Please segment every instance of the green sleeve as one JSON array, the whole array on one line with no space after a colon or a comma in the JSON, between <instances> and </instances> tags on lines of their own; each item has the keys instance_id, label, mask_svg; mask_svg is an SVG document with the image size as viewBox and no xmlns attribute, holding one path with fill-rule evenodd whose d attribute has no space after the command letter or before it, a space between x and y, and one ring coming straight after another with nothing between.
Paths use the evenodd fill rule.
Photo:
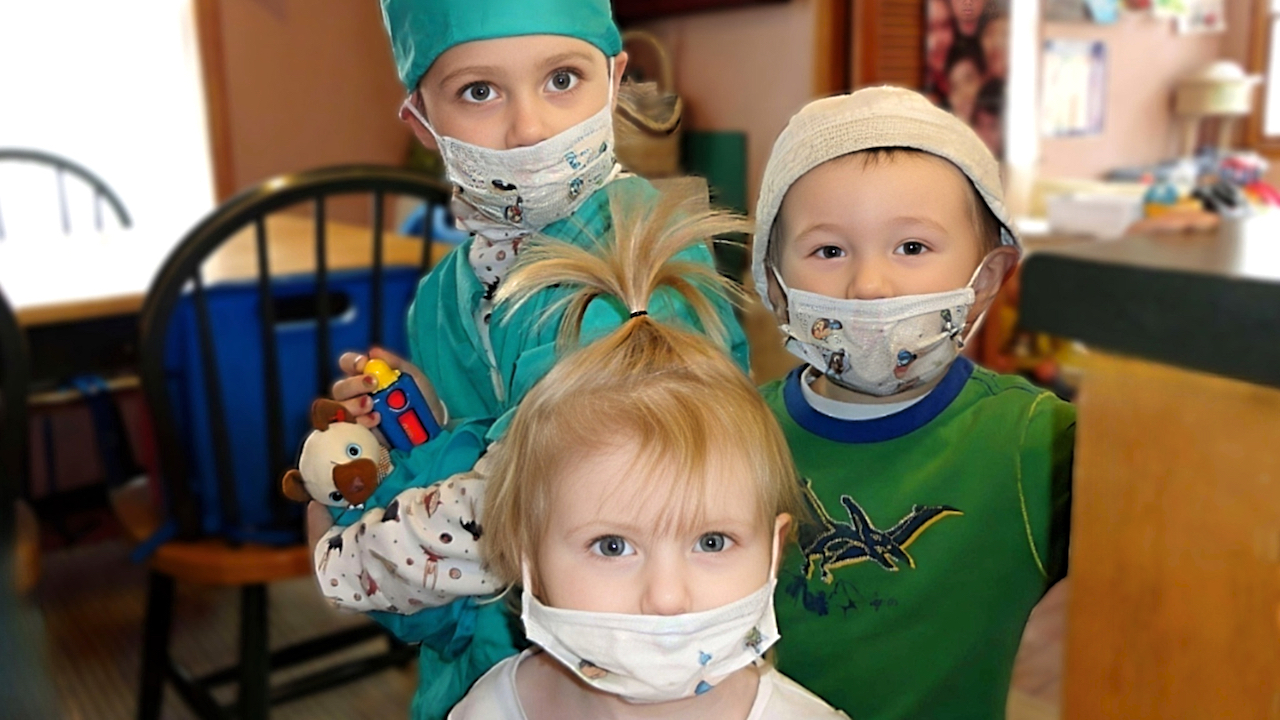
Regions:
<instances>
[{"instance_id":1,"label":"green sleeve","mask_svg":"<svg viewBox=\"0 0 1280 720\"><path fill-rule=\"evenodd\" d=\"M1076 414L1074 406L1045 391L1033 402L1023 434L1021 452L1020 490L1032 540L1032 549L1045 576L1047 587L1066 576L1068 564L1073 460Z\"/></svg>"},{"instance_id":2,"label":"green sleeve","mask_svg":"<svg viewBox=\"0 0 1280 720\"><path fill-rule=\"evenodd\" d=\"M1066 577L1068 570L1068 564L1071 515L1076 414L1074 405L1063 403L1059 413L1055 413L1053 452L1053 513L1050 532L1050 581L1055 582Z\"/></svg>"},{"instance_id":3,"label":"green sleeve","mask_svg":"<svg viewBox=\"0 0 1280 720\"><path fill-rule=\"evenodd\" d=\"M467 642L454 646L425 643L421 647L418 663L419 683L412 702L409 717L413 720L445 720L451 708L463 698L475 681L500 661L516 653L527 644L519 627L517 618L502 600L480 604L472 598L463 598L450 605L460 605L468 626Z\"/></svg>"}]
</instances>

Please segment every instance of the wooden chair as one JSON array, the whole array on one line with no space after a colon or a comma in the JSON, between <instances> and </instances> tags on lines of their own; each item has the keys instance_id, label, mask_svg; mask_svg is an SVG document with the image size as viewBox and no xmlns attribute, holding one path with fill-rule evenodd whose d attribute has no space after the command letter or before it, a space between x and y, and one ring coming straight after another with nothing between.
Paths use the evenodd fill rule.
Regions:
<instances>
[{"instance_id":1,"label":"wooden chair","mask_svg":"<svg viewBox=\"0 0 1280 720\"><path fill-rule=\"evenodd\" d=\"M111 488L109 476L100 481L65 489L56 487L55 480L58 476L58 460L64 451L60 445L74 439L55 435L50 420L53 409L79 403L86 399L82 393L63 384L72 378L57 376L58 387L47 387L54 377L34 378L29 402L31 409L28 419L40 434L42 452L44 483L40 482L40 474L27 476L21 492L20 519L25 526L36 522L36 516L66 542L74 542L85 530L71 530L67 519L83 511L104 507ZM41 151L17 148L0 148L0 173L15 166L36 166L49 170L53 183L39 190L43 192L56 192L61 231L64 235L73 232L72 198L68 191L69 181L86 186L91 195L94 230L103 231L108 215L121 228L131 228L132 219L120 198L106 182L86 168L64 157ZM130 372L103 378L104 386L112 392L137 388L138 378ZM95 416L94 426L100 440L104 432L121 433L124 427L118 423L108 427L101 426ZM0 213L0 241L6 238L4 218ZM0 212L5 207L12 198L0 198ZM105 405L115 401L108 398L100 401ZM19 203L9 202L7 206L11 208Z\"/></svg>"},{"instance_id":2,"label":"wooden chair","mask_svg":"<svg viewBox=\"0 0 1280 720\"><path fill-rule=\"evenodd\" d=\"M0 148L0 163L17 162L47 166L53 168L59 200L61 227L64 234L71 233L71 216L65 176L70 175L89 186L94 198L93 212L96 230L102 230L104 223L103 205L107 206L122 227L130 227L132 221L120 198L101 178L82 166L70 160L53 154L35 150L15 148ZM3 216L0 214L0 241L5 238Z\"/></svg>"},{"instance_id":3,"label":"wooden chair","mask_svg":"<svg viewBox=\"0 0 1280 720\"><path fill-rule=\"evenodd\" d=\"M29 376L29 364L24 336L5 297L0 292L0 549L7 555L16 576L0 578L7 591L12 588L20 595L25 593L34 582L38 540L28 508L19 509L18 504L27 470L27 400Z\"/></svg>"},{"instance_id":4,"label":"wooden chair","mask_svg":"<svg viewBox=\"0 0 1280 720\"><path fill-rule=\"evenodd\" d=\"M389 195L410 196L435 206L448 202L450 188L428 176L407 170L374 166L342 166L273 178L232 198L199 223L176 247L150 287L141 315L141 378L153 421L172 538L159 543L151 556L139 718L157 719L166 679L201 718L265 718L270 704L324 689L414 657L413 649L393 643L391 651L270 688L268 670L301 662L382 633L373 624L269 653L267 638L267 586L274 581L312 575L311 549L303 544L301 507L282 498L279 483L309 425L305 420L311 398L327 395L337 374L336 351L376 344L395 348L394 334L404 332L404 310L419 277L431 264L432 246L429 228L411 268L387 263L387 246L406 241L382 236ZM169 657L174 581L239 587L242 595L239 666L195 679ZM358 194L372 198L367 267L354 273L331 268L326 218L332 196ZM308 242L315 269L285 278L272 271L284 258L273 248L269 216L300 205L309 205L315 234ZM258 263L251 281L209 283L210 257L229 243L250 242ZM235 709L218 706L207 688L232 681L240 683ZM216 475L216 495L200 482Z\"/></svg>"},{"instance_id":5,"label":"wooden chair","mask_svg":"<svg viewBox=\"0 0 1280 720\"><path fill-rule=\"evenodd\" d=\"M42 614L30 591L34 583L37 535L29 509L22 505L15 507L26 470L28 357L23 336L5 296L0 292L0 636L3 640L0 661L3 707L0 713L4 717L58 717L58 707L46 657Z\"/></svg>"}]
</instances>

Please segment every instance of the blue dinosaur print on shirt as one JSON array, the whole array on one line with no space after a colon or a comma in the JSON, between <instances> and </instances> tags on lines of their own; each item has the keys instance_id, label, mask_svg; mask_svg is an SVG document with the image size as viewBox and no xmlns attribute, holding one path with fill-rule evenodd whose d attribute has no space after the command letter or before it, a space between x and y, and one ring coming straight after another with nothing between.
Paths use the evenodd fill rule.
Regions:
<instances>
[{"instance_id":1,"label":"blue dinosaur print on shirt","mask_svg":"<svg viewBox=\"0 0 1280 720\"><path fill-rule=\"evenodd\" d=\"M811 484L806 478L802 494L818 522L800 528L798 541L804 556L803 576L810 578L817 569L823 582L830 585L834 580L833 569L871 560L887 571L896 572L903 563L914 569L915 562L906 548L934 523L946 517L964 515L959 509L944 505L913 505L911 512L886 532L877 529L861 506L848 495L842 495L839 499L849 516L849 523L836 522L827 512L812 490Z\"/></svg>"}]
</instances>

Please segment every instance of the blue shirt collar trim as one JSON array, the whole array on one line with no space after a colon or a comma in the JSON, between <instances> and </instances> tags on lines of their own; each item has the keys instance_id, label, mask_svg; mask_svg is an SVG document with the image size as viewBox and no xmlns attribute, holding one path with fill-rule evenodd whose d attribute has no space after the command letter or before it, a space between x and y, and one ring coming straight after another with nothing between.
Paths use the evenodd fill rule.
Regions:
<instances>
[{"instance_id":1,"label":"blue shirt collar trim","mask_svg":"<svg viewBox=\"0 0 1280 720\"><path fill-rule=\"evenodd\" d=\"M926 425L937 417L958 397L974 370L973 362L960 356L953 363L939 384L921 401L899 412L880 418L859 421L834 418L818 412L804 398L801 386L806 365L800 365L788 375L783 388L785 406L790 417L804 430L829 440L846 443L862 443L883 442L904 436Z\"/></svg>"}]
</instances>

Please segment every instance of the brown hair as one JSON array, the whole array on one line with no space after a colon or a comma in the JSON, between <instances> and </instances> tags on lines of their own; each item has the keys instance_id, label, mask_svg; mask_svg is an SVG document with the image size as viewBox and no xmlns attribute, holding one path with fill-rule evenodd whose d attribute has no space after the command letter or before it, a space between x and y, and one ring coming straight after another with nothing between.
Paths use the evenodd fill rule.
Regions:
<instances>
[{"instance_id":1,"label":"brown hair","mask_svg":"<svg viewBox=\"0 0 1280 720\"><path fill-rule=\"evenodd\" d=\"M657 202L610 193L616 240L588 250L553 240L540 240L521 252L518 266L498 290L497 302L523 303L539 291L557 285L571 285L559 341L566 354L524 398L501 442L494 447L485 502L487 566L502 582L518 583L522 559L532 559L550 521L557 479L566 466L588 453L632 442L638 447L635 472L618 484L617 490L667 498L664 526L682 529L698 521L706 503L708 470L728 461L746 472L736 476L757 499L762 521L783 513L798 515L802 506L791 457L779 426L761 396L723 349L725 333L710 296L723 292L740 298L741 291L716 274L710 266L681 259L681 251L714 236L745 231L746 219L717 212L695 211L696 202L666 195ZM587 305L598 299L620 301L633 316L607 336L576 348ZM661 294L686 302L706 335L661 321L645 313ZM657 467L674 472L644 473Z\"/></svg>"}]
</instances>

